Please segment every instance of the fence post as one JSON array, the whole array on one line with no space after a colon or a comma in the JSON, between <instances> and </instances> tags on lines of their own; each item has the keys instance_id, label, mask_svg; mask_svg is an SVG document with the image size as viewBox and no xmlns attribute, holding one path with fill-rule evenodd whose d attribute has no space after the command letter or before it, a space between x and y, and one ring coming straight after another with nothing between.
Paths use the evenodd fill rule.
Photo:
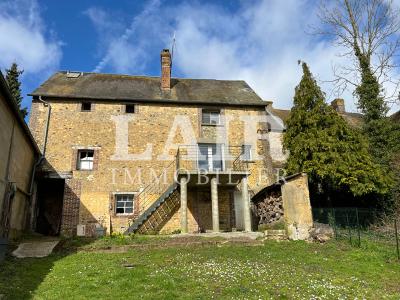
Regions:
<instances>
[{"instance_id":1,"label":"fence post","mask_svg":"<svg viewBox=\"0 0 400 300\"><path fill-rule=\"evenodd\" d=\"M351 230L349 222L348 212L346 212L346 220L348 228L349 237L349 241L352 246L351 231Z\"/></svg>"},{"instance_id":2,"label":"fence post","mask_svg":"<svg viewBox=\"0 0 400 300\"><path fill-rule=\"evenodd\" d=\"M358 209L356 206L356 217L357 223L358 239L358 247L362 246L361 245L361 234L360 230L359 217Z\"/></svg>"},{"instance_id":3,"label":"fence post","mask_svg":"<svg viewBox=\"0 0 400 300\"><path fill-rule=\"evenodd\" d=\"M397 255L399 261L400 259L399 243L399 241L397 227L397 223L396 216L394 220L395 234L396 241Z\"/></svg>"},{"instance_id":4,"label":"fence post","mask_svg":"<svg viewBox=\"0 0 400 300\"><path fill-rule=\"evenodd\" d=\"M333 228L336 241L338 238L336 223L336 219L335 210L332 206L331 210L332 212L332 216Z\"/></svg>"}]
</instances>

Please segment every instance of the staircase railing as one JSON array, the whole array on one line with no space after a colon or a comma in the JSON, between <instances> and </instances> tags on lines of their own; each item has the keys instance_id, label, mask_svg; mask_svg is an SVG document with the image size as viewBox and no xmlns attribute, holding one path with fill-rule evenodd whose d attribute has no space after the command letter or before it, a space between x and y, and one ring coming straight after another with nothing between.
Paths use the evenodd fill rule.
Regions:
<instances>
[{"instance_id":1,"label":"staircase railing","mask_svg":"<svg viewBox=\"0 0 400 300\"><path fill-rule=\"evenodd\" d=\"M154 180L149 184L137 195L137 199L138 203L135 207L135 217L139 216L151 206L167 189L172 183L173 185L176 169L176 160L171 161L157 177L153 178Z\"/></svg>"},{"instance_id":2,"label":"staircase railing","mask_svg":"<svg viewBox=\"0 0 400 300\"><path fill-rule=\"evenodd\" d=\"M242 146L221 146L215 149L216 153L212 157L214 165L212 170L210 170L209 158L208 154L201 153L200 149L198 145L182 145L178 147L176 163L177 163L177 170L181 170L193 172L201 171L213 171L217 170L225 172L234 171L247 171L249 167L249 161L245 159Z\"/></svg>"},{"instance_id":3,"label":"staircase railing","mask_svg":"<svg viewBox=\"0 0 400 300\"><path fill-rule=\"evenodd\" d=\"M137 204L135 204L135 219L145 211L173 184L176 179L176 172L181 170L190 171L200 171L199 162L199 149L198 145L184 145L179 147L174 160L164 167L161 173L136 196ZM223 147L221 157L223 169L222 171L241 171L245 172L249 170L249 161L245 159L241 146L230 146L228 147Z\"/></svg>"}]
</instances>

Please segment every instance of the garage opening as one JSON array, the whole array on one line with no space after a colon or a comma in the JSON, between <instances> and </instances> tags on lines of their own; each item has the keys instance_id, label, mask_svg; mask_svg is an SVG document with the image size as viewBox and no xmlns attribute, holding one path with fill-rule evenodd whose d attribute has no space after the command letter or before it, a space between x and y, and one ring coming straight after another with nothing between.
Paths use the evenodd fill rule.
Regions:
<instances>
[{"instance_id":1,"label":"garage opening","mask_svg":"<svg viewBox=\"0 0 400 300\"><path fill-rule=\"evenodd\" d=\"M62 213L64 192L65 179L40 179L37 184L37 211L36 232L40 233L45 235L56 236L60 234L60 230L62 217Z\"/></svg>"}]
</instances>

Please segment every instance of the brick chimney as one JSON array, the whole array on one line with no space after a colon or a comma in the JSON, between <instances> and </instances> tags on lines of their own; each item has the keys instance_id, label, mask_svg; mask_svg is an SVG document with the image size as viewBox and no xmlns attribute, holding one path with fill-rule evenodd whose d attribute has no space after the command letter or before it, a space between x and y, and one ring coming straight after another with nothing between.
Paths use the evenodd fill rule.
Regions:
<instances>
[{"instance_id":1,"label":"brick chimney","mask_svg":"<svg viewBox=\"0 0 400 300\"><path fill-rule=\"evenodd\" d=\"M331 105L333 109L340 113L345 113L345 104L344 99L338 98L331 102Z\"/></svg>"},{"instance_id":2,"label":"brick chimney","mask_svg":"<svg viewBox=\"0 0 400 300\"><path fill-rule=\"evenodd\" d=\"M164 90L170 90L171 86L171 55L169 51L169 49L163 49L161 52L161 89Z\"/></svg>"}]
</instances>

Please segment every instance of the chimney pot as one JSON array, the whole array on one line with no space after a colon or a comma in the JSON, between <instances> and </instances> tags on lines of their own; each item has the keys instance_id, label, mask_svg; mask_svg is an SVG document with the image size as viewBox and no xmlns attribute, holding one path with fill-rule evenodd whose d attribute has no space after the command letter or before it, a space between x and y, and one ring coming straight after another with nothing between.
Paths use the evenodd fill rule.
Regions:
<instances>
[{"instance_id":1,"label":"chimney pot","mask_svg":"<svg viewBox=\"0 0 400 300\"><path fill-rule=\"evenodd\" d=\"M346 112L345 108L345 104L344 99L338 98L336 99L334 99L331 103L332 108L336 110L336 111L340 113L344 113Z\"/></svg>"},{"instance_id":2,"label":"chimney pot","mask_svg":"<svg viewBox=\"0 0 400 300\"><path fill-rule=\"evenodd\" d=\"M164 90L170 90L171 86L171 55L169 51L169 49L163 49L161 52L161 89Z\"/></svg>"}]
</instances>

